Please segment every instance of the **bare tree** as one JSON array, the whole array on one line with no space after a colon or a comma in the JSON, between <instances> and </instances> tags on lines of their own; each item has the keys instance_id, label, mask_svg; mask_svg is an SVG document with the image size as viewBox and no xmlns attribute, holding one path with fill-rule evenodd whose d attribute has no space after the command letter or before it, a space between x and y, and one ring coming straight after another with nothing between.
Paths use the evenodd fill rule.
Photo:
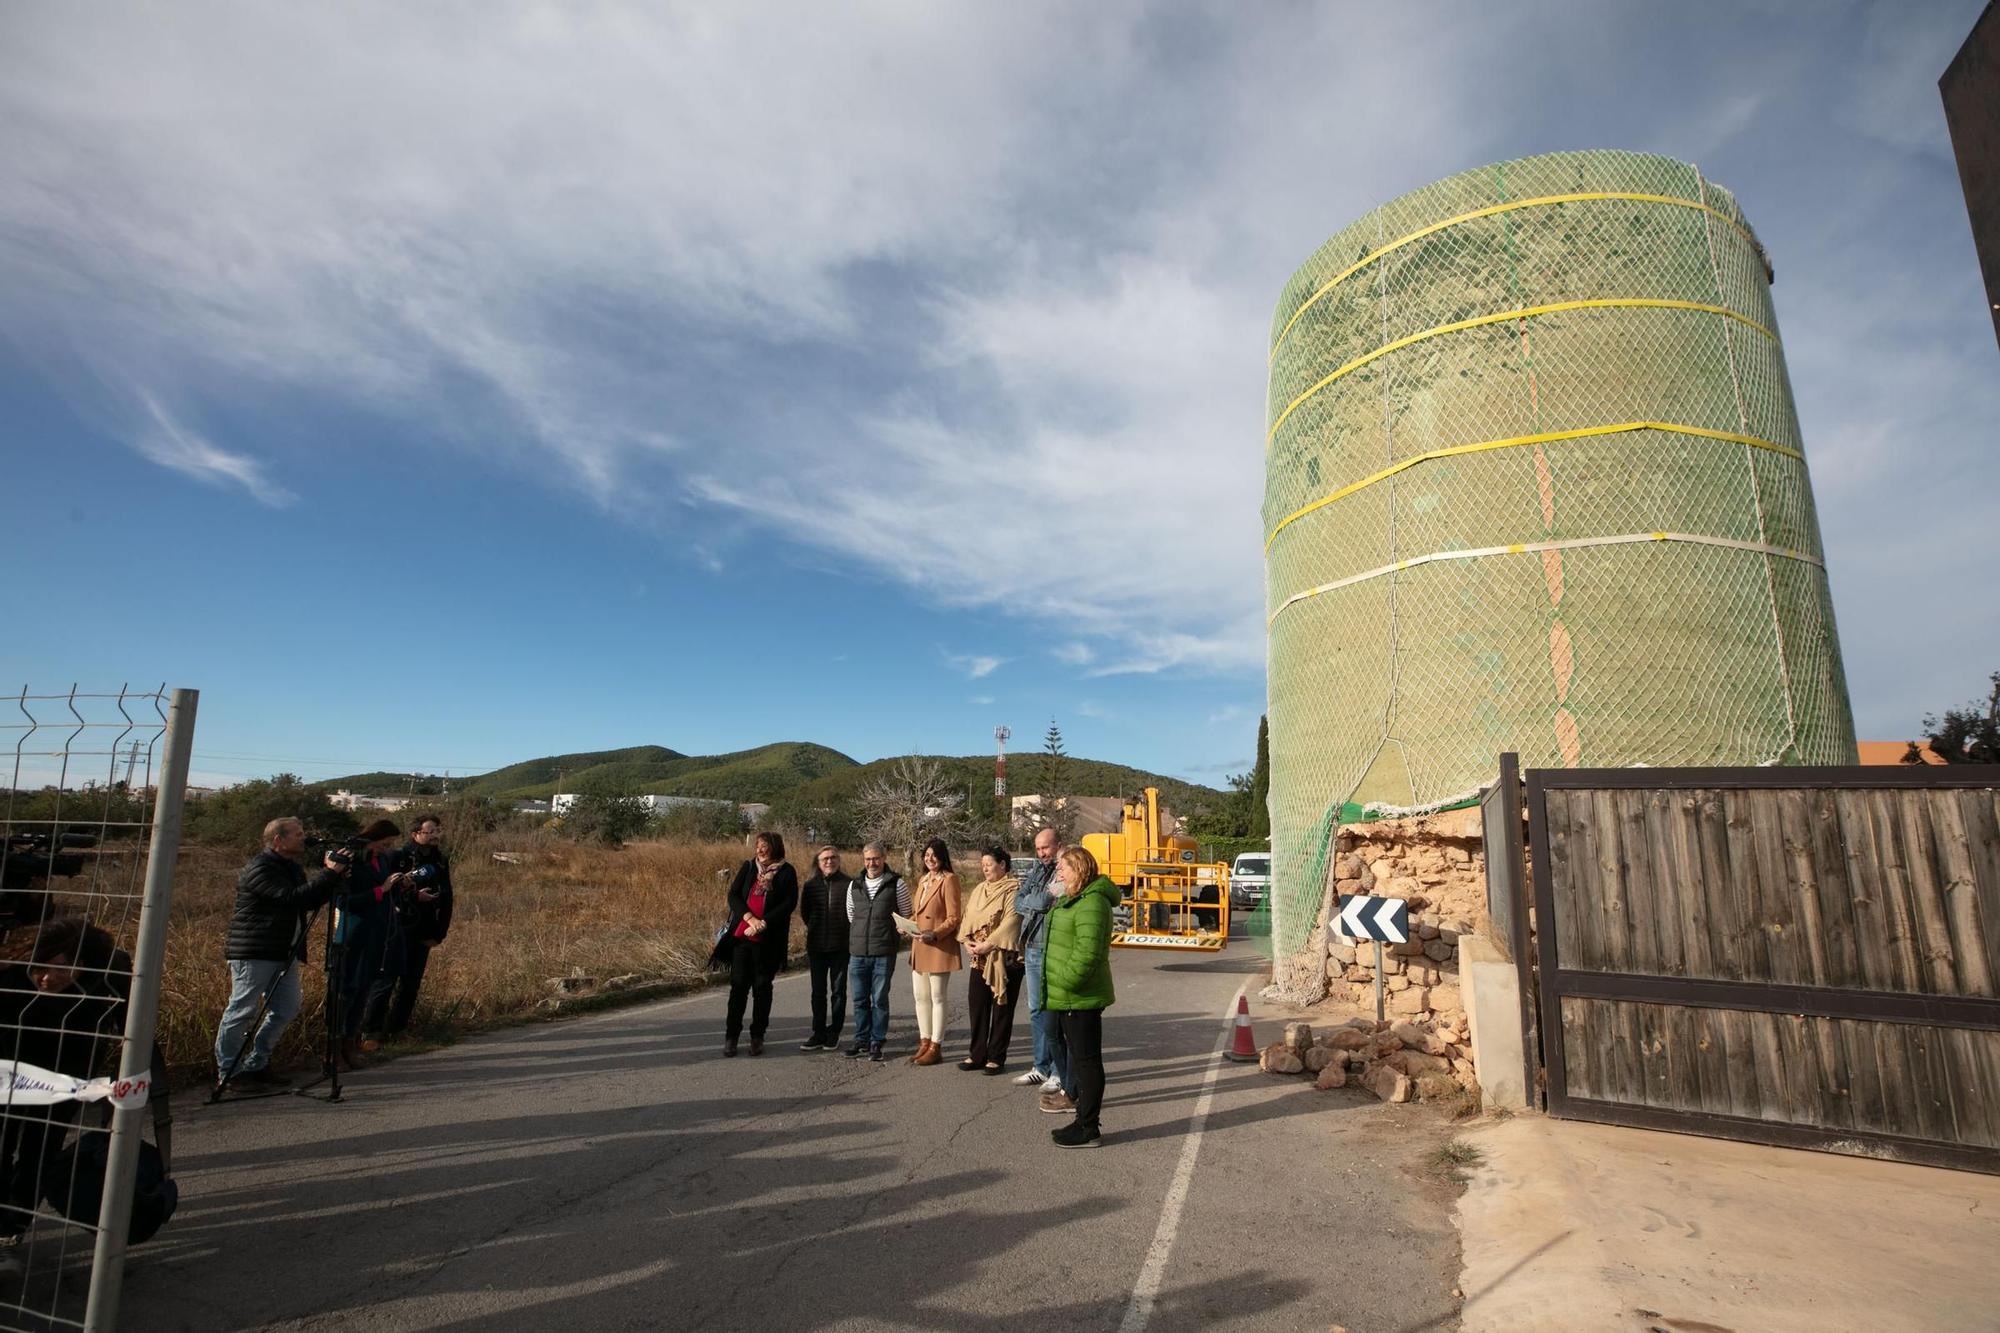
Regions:
<instances>
[{"instance_id":1,"label":"bare tree","mask_svg":"<svg viewBox=\"0 0 2000 1333\"><path fill-rule=\"evenodd\" d=\"M969 848L979 829L968 810L965 789L938 761L917 755L898 759L887 774L868 781L855 797L864 831L889 847L903 849L907 874L919 874L921 846L931 838L941 838L953 848Z\"/></svg>"}]
</instances>

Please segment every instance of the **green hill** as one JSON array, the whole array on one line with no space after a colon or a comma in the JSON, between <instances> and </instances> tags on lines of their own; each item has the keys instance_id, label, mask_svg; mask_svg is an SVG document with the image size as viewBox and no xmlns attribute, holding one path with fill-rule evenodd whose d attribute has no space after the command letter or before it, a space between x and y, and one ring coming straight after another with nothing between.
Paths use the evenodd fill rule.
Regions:
<instances>
[{"instance_id":1,"label":"green hill","mask_svg":"<svg viewBox=\"0 0 2000 1333\"><path fill-rule=\"evenodd\" d=\"M1070 757L1055 758L1031 753L1009 759L1009 787L1012 794L1035 794L1047 787L1082 796L1136 796L1147 786L1159 787L1162 801L1181 816L1203 808L1223 795L1217 790L1114 763ZM898 761L894 756L833 773L795 788L785 799L796 807L837 806L850 802L871 779L888 775ZM930 757L967 786L975 810L991 806L994 759L990 756Z\"/></svg>"},{"instance_id":2,"label":"green hill","mask_svg":"<svg viewBox=\"0 0 2000 1333\"><path fill-rule=\"evenodd\" d=\"M862 764L828 747L806 742L782 742L722 755L690 756L658 745L560 755L520 762L484 775L451 778L453 793L508 799L546 799L557 791L618 790L780 804L797 810L848 805L869 779L887 774L896 761L893 757ZM1214 789L1108 762L1027 753L1010 760L1010 788L1019 793L1036 793L1055 779L1057 789L1080 795L1132 796L1148 785L1160 788L1163 800L1178 814L1194 813L1222 795ZM443 780L437 776L375 772L332 779L312 785L325 790L345 789L368 795L439 794ZM991 807L992 756L935 757L965 785L975 808Z\"/></svg>"}]
</instances>

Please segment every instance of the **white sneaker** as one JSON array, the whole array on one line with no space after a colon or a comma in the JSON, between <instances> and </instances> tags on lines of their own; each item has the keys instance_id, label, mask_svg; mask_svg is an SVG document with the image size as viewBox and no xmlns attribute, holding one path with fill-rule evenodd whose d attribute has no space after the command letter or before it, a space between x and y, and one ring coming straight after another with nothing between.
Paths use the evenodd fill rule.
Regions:
<instances>
[{"instance_id":1,"label":"white sneaker","mask_svg":"<svg viewBox=\"0 0 2000 1333\"><path fill-rule=\"evenodd\" d=\"M1036 1086L1045 1082L1045 1076L1037 1070L1031 1069L1011 1081L1016 1085L1023 1086Z\"/></svg>"}]
</instances>

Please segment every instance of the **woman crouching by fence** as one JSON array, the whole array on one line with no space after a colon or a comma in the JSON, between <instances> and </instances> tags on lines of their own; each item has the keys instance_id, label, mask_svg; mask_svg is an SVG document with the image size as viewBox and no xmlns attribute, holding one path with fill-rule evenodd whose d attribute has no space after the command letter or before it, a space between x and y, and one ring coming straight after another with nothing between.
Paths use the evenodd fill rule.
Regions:
<instances>
[{"instance_id":1,"label":"woman crouching by fence","mask_svg":"<svg viewBox=\"0 0 2000 1333\"><path fill-rule=\"evenodd\" d=\"M1102 1012L1116 1000L1109 955L1113 907L1120 899L1114 883L1100 874L1096 859L1085 849L1074 847L1062 851L1055 874L1059 895L1048 916L1047 950L1043 967L1044 1009L1057 1015L1068 1051L1071 1096L1075 1098L1075 1117L1071 1124L1052 1132L1052 1141L1061 1148L1093 1147L1100 1139L1099 1115L1106 1081L1102 1060Z\"/></svg>"},{"instance_id":2,"label":"woman crouching by fence","mask_svg":"<svg viewBox=\"0 0 2000 1333\"><path fill-rule=\"evenodd\" d=\"M774 832L760 832L755 836L754 855L739 867L728 893L729 922L718 939L710 961L712 965L728 964L730 976L723 1055L731 1057L737 1055L747 997L751 1002L750 1055L761 1056L770 1014L775 976L787 962L791 919L800 895L796 871L786 861L782 836Z\"/></svg>"},{"instance_id":3,"label":"woman crouching by fence","mask_svg":"<svg viewBox=\"0 0 2000 1333\"><path fill-rule=\"evenodd\" d=\"M961 1071L981 1070L990 1076L1004 1071L1014 1015L1025 964L1020 949L1021 920L1013 905L1019 880L1010 873L1011 858L1006 849L996 846L983 850L981 857L982 878L967 898L959 934L970 958L967 1009L971 1031L967 1058L957 1065Z\"/></svg>"}]
</instances>

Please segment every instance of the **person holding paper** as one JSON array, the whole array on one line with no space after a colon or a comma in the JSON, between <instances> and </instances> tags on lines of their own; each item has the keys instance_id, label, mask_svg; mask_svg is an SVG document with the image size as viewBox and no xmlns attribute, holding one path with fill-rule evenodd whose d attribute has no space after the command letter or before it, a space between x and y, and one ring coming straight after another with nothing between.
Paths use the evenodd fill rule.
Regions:
<instances>
[{"instance_id":1,"label":"person holding paper","mask_svg":"<svg viewBox=\"0 0 2000 1333\"><path fill-rule=\"evenodd\" d=\"M912 896L912 909L906 924L899 923L900 932L912 939L910 961L920 1040L920 1046L909 1062L917 1066L939 1064L947 1010L949 974L962 968L958 930L962 917L960 881L952 869L948 847L942 839L934 838L925 844L922 855L925 872Z\"/></svg>"}]
</instances>

